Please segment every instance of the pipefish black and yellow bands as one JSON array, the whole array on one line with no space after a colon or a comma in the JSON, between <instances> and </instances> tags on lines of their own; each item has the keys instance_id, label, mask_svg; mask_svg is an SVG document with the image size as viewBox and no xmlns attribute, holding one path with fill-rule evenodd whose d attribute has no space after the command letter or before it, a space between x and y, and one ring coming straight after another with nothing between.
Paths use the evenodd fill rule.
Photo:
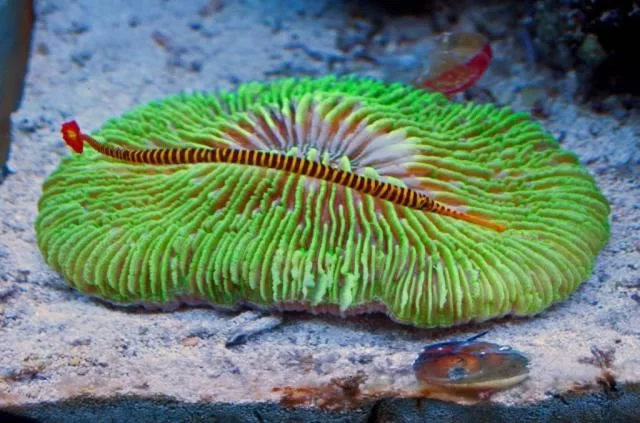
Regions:
<instances>
[{"instance_id":1,"label":"pipefish black and yellow bands","mask_svg":"<svg viewBox=\"0 0 640 423\"><path fill-rule=\"evenodd\" d=\"M375 180L313 161L293 156L287 156L279 153L251 150L186 148L182 149L161 149L132 151L124 150L110 150L105 148L102 153L118 159L132 163L160 165L173 165L207 163L221 163L236 164L274 169L306 176L345 186L360 192L407 207L428 211L435 211L435 201L409 188L395 186L385 182Z\"/></svg>"},{"instance_id":2,"label":"pipefish black and yellow bands","mask_svg":"<svg viewBox=\"0 0 640 423\"><path fill-rule=\"evenodd\" d=\"M100 153L122 161L138 164L163 165L178 165L208 163L227 163L268 168L306 176L341 185L362 193L406 207L427 212L432 212L483 226L501 232L505 230L505 226L481 217L454 210L411 188L397 186L387 182L375 180L358 174L329 166L315 161L274 152L223 148L177 148L128 150L105 146L88 135L80 133L77 125L71 129L63 130L63 135L69 144L68 138L85 141ZM83 150L73 147L77 151Z\"/></svg>"}]
</instances>

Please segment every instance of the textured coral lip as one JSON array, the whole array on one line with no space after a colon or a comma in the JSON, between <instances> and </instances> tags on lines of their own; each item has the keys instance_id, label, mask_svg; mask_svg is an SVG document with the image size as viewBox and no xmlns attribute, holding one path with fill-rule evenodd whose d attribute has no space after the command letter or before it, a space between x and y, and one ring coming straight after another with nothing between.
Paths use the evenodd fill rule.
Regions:
<instances>
[{"instance_id":1,"label":"textured coral lip","mask_svg":"<svg viewBox=\"0 0 640 423\"><path fill-rule=\"evenodd\" d=\"M246 301L239 301L233 305L221 305L193 296L188 296L178 297L170 302L164 303L160 303L146 302L142 301L133 303L121 303L110 301L99 296L93 295L94 299L114 307L120 307L124 308L139 307L149 311L172 311L185 307L205 307L223 311L237 311L243 308L272 312L307 312L316 315L324 315L344 317L378 313L388 315L388 308L383 304L379 302L373 302L366 304L362 304L344 311L340 311L339 307L335 305L326 305L310 306L302 301L294 302L282 302L272 305L267 305Z\"/></svg>"},{"instance_id":2,"label":"textured coral lip","mask_svg":"<svg viewBox=\"0 0 640 423\"><path fill-rule=\"evenodd\" d=\"M61 132L62 136L67 145L71 148L77 153L83 153L83 139L80 130L79 126L75 120L62 123Z\"/></svg>"}]
</instances>

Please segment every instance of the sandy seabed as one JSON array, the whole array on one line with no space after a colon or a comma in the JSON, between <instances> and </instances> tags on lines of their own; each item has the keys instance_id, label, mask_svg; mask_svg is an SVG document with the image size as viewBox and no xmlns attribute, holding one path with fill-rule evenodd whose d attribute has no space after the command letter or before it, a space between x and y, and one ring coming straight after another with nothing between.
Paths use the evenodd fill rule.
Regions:
<instances>
[{"instance_id":1,"label":"sandy seabed","mask_svg":"<svg viewBox=\"0 0 640 423\"><path fill-rule=\"evenodd\" d=\"M413 63L391 52L377 66L359 58L357 41L348 53L339 48L353 22L343 2L270 1L226 1L199 14L206 1L38 1L38 19L23 104L14 117L14 139L10 164L13 172L0 187L0 407L55 402L83 395L102 397L128 393L145 397L165 396L186 402L208 401L234 403L279 400L272 387L323 382L364 371L372 382L399 388L413 382L410 365L424 344L452 338L464 338L488 329L487 341L511 345L531 357L531 375L527 381L490 399L497 404L516 405L537 403L581 384L594 384L602 369L589 362L592 347L615 351L611 369L618 384L640 382L640 121L637 110L623 110L615 97L608 99L612 112L597 114L577 101L572 74L558 77L542 67L529 64L522 46L507 30L493 44L496 59L476 92L489 92L497 102L529 111L532 97L544 110L543 125L588 166L612 206L611 240L598 259L593 276L566 301L531 319L509 319L446 330L422 330L396 325L381 315L346 319L285 313L283 324L234 347L225 346L230 336L258 317L254 312L237 313L198 308L168 313L137 313L109 307L74 292L44 263L36 245L33 227L43 180L69 152L58 135L60 122L74 117L87 131L143 102L182 91L232 89L241 82L293 75L321 75L331 72L350 72L391 79ZM391 40L430 31L428 18L386 18L383 30ZM474 17L483 12L469 8L452 29L473 29ZM510 16L505 12L502 25L508 28Z\"/></svg>"}]
</instances>

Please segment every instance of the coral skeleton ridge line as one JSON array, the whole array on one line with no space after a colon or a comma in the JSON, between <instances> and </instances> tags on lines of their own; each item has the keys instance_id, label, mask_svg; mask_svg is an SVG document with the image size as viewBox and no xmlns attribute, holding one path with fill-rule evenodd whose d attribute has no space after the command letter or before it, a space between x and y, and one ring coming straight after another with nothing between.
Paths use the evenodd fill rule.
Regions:
<instances>
[{"instance_id":1,"label":"coral skeleton ridge line","mask_svg":"<svg viewBox=\"0 0 640 423\"><path fill-rule=\"evenodd\" d=\"M286 79L274 82L244 84L235 92L180 94L144 105L108 122L93 135L83 134L75 122L64 123L61 135L74 151L45 181L36 224L38 244L46 261L79 291L116 303L169 308L181 303L232 306L243 303L272 309L353 314L381 310L397 321L422 327L448 326L507 315L532 315L569 296L591 273L596 256L609 238L609 206L586 169L527 115L494 106L453 103L440 94L358 77L326 77L318 79Z\"/></svg>"}]
</instances>

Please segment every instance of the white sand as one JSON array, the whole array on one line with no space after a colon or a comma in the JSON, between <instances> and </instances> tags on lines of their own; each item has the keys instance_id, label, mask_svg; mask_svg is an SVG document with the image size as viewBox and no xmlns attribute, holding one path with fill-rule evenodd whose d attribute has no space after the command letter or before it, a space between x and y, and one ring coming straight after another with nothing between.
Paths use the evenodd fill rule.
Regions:
<instances>
[{"instance_id":1,"label":"white sand","mask_svg":"<svg viewBox=\"0 0 640 423\"><path fill-rule=\"evenodd\" d=\"M500 404L532 404L579 384L594 383L601 369L580 361L591 356L590 346L616 350L612 369L618 382L640 382L640 304L630 297L640 289L640 218L639 147L640 121L636 110L625 116L595 114L565 94L571 78L555 80L549 72L526 65L520 45L511 35L495 42L496 61L480 84L499 100L525 111L532 96L540 96L550 116L542 123L555 135L563 134L563 146L577 153L588 165L612 205L612 234L610 243L599 258L594 274L570 299L535 318L501 321L451 330L429 331L399 326L380 315L346 320L286 313L284 325L249 339L246 344L226 349L225 339L252 314L224 313L202 308L170 313L134 313L107 307L68 289L60 277L45 265L36 246L33 226L42 182L68 151L58 135L59 124L70 117L78 120L85 130L93 130L107 120L143 102L179 91L229 89L238 81L263 80L285 62L302 72L328 73L326 62L315 60L302 50L284 48L292 40L325 55L345 56L336 46L337 29L344 25L347 13L338 5L325 9L315 3L318 16L299 17L287 2L227 1L221 10L204 19L196 14L205 1L69 1L51 0L38 2L39 17L23 105L14 118L15 129L10 166L15 172L0 187L0 407L63 400L82 394L97 396L132 393L148 397L166 395L181 401L234 402L278 400L271 387L320 382L364 370L372 381L392 381L396 387L412 382L411 363L424 344L454 337L463 338L488 329L487 341L509 344L531 357L531 377L521 385L491 398ZM398 19L389 23L392 36L421 29L417 20ZM154 30L169 36L171 53L153 41ZM374 67L362 72L386 76L393 71ZM551 86L559 86L563 94L552 99L547 95ZM367 63L345 63L337 67L354 70ZM468 27L471 19L463 15L458 28ZM254 4L276 5L268 12ZM202 26L198 31L189 27L195 22Z\"/></svg>"}]
</instances>

